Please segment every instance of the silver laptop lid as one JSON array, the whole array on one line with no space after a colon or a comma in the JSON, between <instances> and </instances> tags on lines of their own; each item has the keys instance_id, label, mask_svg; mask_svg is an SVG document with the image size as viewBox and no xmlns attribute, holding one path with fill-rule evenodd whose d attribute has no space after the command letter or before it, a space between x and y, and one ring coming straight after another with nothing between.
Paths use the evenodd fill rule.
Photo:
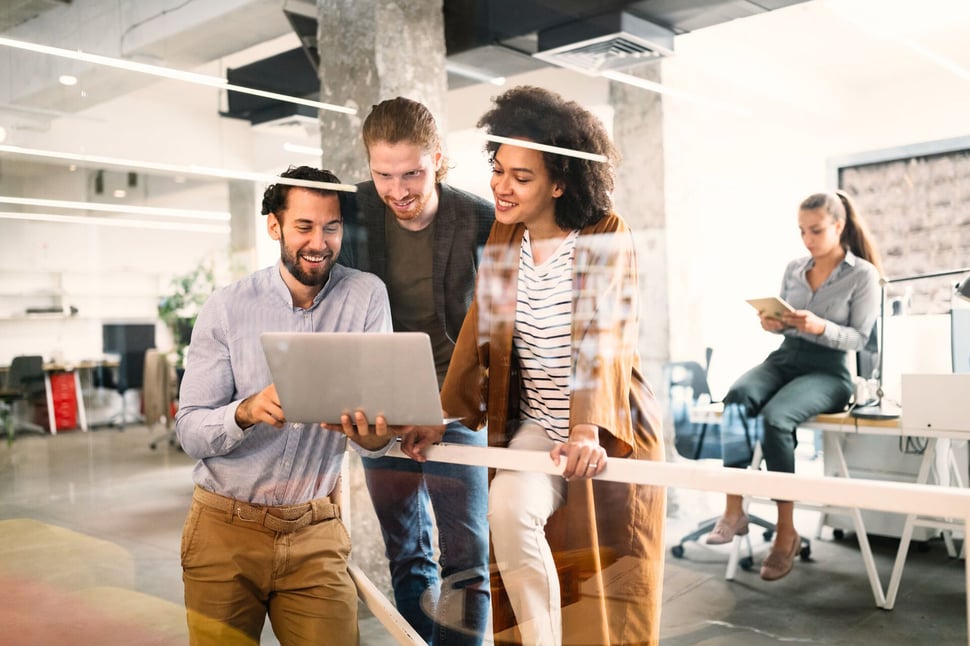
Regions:
<instances>
[{"instance_id":1,"label":"silver laptop lid","mask_svg":"<svg viewBox=\"0 0 970 646\"><path fill-rule=\"evenodd\" d=\"M382 413L390 425L438 425L443 423L432 350L428 335L420 332L378 333L282 333L262 333L260 339L287 422L340 424L340 415L362 409L371 423Z\"/></svg>"}]
</instances>

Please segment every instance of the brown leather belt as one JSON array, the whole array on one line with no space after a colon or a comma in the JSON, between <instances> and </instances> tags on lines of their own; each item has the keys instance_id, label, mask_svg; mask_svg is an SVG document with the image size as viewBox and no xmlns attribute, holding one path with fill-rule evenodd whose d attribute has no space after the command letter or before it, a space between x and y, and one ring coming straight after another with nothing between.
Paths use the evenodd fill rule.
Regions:
<instances>
[{"instance_id":1,"label":"brown leather belt","mask_svg":"<svg viewBox=\"0 0 970 646\"><path fill-rule=\"evenodd\" d=\"M217 494L196 486L193 495L193 499L206 506L223 512L242 521L258 523L272 531L280 533L289 533L320 522L340 518L340 510L339 505L332 503L330 497L319 498L303 504L280 506L271 506L259 505L237 500Z\"/></svg>"}]
</instances>

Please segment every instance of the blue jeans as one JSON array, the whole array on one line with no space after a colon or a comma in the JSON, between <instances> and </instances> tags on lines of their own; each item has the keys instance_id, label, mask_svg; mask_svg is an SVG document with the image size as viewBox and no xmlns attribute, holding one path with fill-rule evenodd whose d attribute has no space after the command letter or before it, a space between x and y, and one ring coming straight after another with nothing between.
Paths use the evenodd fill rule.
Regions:
<instances>
[{"instance_id":1,"label":"blue jeans","mask_svg":"<svg viewBox=\"0 0 970 646\"><path fill-rule=\"evenodd\" d=\"M488 485L486 468L429 461L423 464L406 458L363 458L366 481L383 534L397 609L421 637L434 646L457 644L481 644L487 626L490 603L487 507ZM487 431L473 431L456 422L448 424L442 442L474 446L486 446ZM441 575L434 557L432 507L438 530ZM426 612L422 609L422 598L427 607L434 609Z\"/></svg>"}]
</instances>

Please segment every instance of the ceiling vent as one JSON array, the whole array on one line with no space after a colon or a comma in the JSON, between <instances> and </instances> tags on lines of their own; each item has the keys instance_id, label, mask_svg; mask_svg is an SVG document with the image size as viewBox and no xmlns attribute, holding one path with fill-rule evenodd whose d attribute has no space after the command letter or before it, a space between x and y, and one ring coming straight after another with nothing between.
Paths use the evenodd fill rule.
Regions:
<instances>
[{"instance_id":1,"label":"ceiling vent","mask_svg":"<svg viewBox=\"0 0 970 646\"><path fill-rule=\"evenodd\" d=\"M533 56L549 63L591 75L597 75L604 71L623 69L673 54L673 32L665 28L625 12L618 12L588 18L538 32L538 50Z\"/></svg>"}]
</instances>

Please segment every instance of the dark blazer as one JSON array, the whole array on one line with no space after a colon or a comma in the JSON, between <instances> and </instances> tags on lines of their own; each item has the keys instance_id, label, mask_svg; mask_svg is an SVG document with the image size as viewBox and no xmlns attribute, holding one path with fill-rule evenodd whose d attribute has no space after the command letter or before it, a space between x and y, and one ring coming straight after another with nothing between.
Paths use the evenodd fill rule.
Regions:
<instances>
[{"instance_id":1,"label":"dark blazer","mask_svg":"<svg viewBox=\"0 0 970 646\"><path fill-rule=\"evenodd\" d=\"M467 311L473 299L477 271L482 251L494 219L494 203L476 195L442 183L438 185L439 193L438 211L435 217L433 272L433 283L435 311L450 338L456 340ZM377 193L372 180L358 184L352 201L357 206L344 215L344 233L339 263L375 274L386 282L385 218L385 204Z\"/></svg>"}]
</instances>

